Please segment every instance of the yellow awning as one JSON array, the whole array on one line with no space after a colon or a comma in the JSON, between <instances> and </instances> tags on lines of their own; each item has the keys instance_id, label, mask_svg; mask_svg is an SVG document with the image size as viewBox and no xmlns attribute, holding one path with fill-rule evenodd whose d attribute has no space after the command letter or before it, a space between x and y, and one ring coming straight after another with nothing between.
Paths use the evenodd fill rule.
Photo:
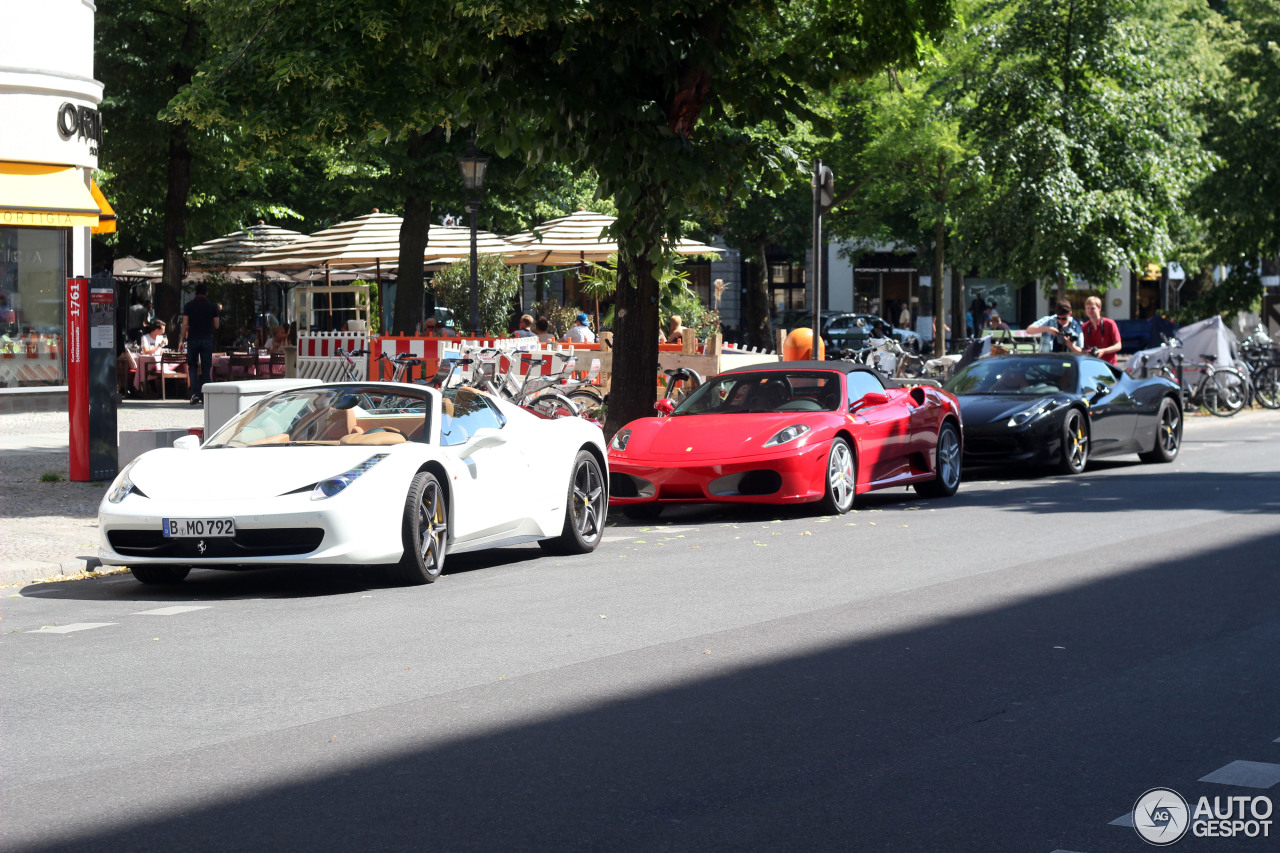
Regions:
<instances>
[{"instance_id":1,"label":"yellow awning","mask_svg":"<svg viewBox=\"0 0 1280 853\"><path fill-rule=\"evenodd\" d=\"M64 227L81 226L94 228L99 225L101 210L90 190L84 183L80 170L73 167L20 163L0 163L0 227Z\"/></svg>"},{"instance_id":2,"label":"yellow awning","mask_svg":"<svg viewBox=\"0 0 1280 853\"><path fill-rule=\"evenodd\" d=\"M97 234L115 233L117 217L112 207L95 181L91 179L90 186L90 192L99 209L99 223L92 228L92 233Z\"/></svg>"}]
</instances>

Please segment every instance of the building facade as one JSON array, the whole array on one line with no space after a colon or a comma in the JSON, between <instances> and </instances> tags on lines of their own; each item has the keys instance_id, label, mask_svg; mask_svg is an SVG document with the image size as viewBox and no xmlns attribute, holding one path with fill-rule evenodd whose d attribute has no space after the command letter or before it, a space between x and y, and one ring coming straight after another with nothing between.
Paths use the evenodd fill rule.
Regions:
<instances>
[{"instance_id":1,"label":"building facade","mask_svg":"<svg viewBox=\"0 0 1280 853\"><path fill-rule=\"evenodd\" d=\"M100 107L104 86L93 78L94 24L95 5L87 0L44 0L38 3L6 4L4 27L0 27L0 388L65 385L66 279L89 275L91 233L114 230L114 214L92 180L102 136Z\"/></svg>"}]
</instances>

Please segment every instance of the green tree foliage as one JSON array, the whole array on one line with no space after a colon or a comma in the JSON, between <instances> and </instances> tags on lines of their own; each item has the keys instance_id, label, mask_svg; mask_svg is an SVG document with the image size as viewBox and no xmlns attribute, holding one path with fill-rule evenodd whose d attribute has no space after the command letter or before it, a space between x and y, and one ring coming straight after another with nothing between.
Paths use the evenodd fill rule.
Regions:
<instances>
[{"instance_id":1,"label":"green tree foliage","mask_svg":"<svg viewBox=\"0 0 1280 853\"><path fill-rule=\"evenodd\" d=\"M682 221L692 209L721 206L736 188L764 183L763 175L780 174L790 152L774 137L749 131L771 125L783 131L809 112L810 93L892 62L915 62L927 37L945 27L951 10L948 0L850 0L838 4L800 0L755 4L677 0L615 0L573 5L498 1L467 11L491 39L480 62L482 87L469 98L468 110L499 153L522 152L532 161L555 160L582 164L599 175L601 195L612 196L620 213L614 229L622 250L617 302L615 388L606 426L608 432L650 411L657 360L658 286L655 274L665 242L680 237Z\"/></svg>"},{"instance_id":2,"label":"green tree foliage","mask_svg":"<svg viewBox=\"0 0 1280 853\"><path fill-rule=\"evenodd\" d=\"M921 255L932 255L933 281L942 282L947 258L947 245L962 204L972 198L979 179L971 167L972 151L961 137L955 106L955 88L944 67L934 61L918 71L904 72L894 70L871 81L844 88L832 105L844 119L845 134L832 145L833 165L846 175L843 191L836 195L840 206L830 220L832 233L866 244L885 242L917 247ZM934 320L946 317L942 287L934 287ZM934 330L935 350L941 356L946 335Z\"/></svg>"},{"instance_id":3,"label":"green tree foliage","mask_svg":"<svg viewBox=\"0 0 1280 853\"><path fill-rule=\"evenodd\" d=\"M422 257L431 224L447 213L463 214L466 202L456 159L468 147L469 134L454 134L474 82L475 29L462 26L449 2L402 3L397 0L322 0L305 4L258 0L193 0L193 5L208 16L219 47L172 106L171 116L205 128L242 128L260 141L264 151L285 154L299 145L318 146L336 156L333 172L362 171L378 190L378 208L403 216L393 330L410 333L423 313ZM511 233L548 216L559 215L586 196L569 171L554 164L530 171L521 162L496 160L490 164L484 199L479 209L479 228ZM343 219L369 210L368 204L345 212Z\"/></svg>"},{"instance_id":4,"label":"green tree foliage","mask_svg":"<svg viewBox=\"0 0 1280 853\"><path fill-rule=\"evenodd\" d=\"M1100 287L1109 286L1117 269L1135 269L1170 256L1187 194L1209 168L1210 158L1198 143L1199 123L1192 107L1204 82L1203 54L1199 47L1210 12L1201 0L1024 0L986 5L970 37L975 40L975 67L963 71L974 101L964 120L978 155L973 162L990 186L967 212L959 230L985 271L1060 287L1077 275Z\"/></svg>"},{"instance_id":5,"label":"green tree foliage","mask_svg":"<svg viewBox=\"0 0 1280 853\"><path fill-rule=\"evenodd\" d=\"M1194 201L1206 234L1201 263L1226 262L1233 270L1218 287L1206 288L1182 312L1188 319L1249 308L1261 295L1258 261L1280 256L1280 140L1280 120L1276 105L1280 103L1280 0L1234 0L1229 5L1233 21L1214 30L1228 73L1223 85L1209 92L1201 107L1207 122L1204 143L1221 160L1199 187Z\"/></svg>"},{"instance_id":6,"label":"green tree foliage","mask_svg":"<svg viewBox=\"0 0 1280 853\"><path fill-rule=\"evenodd\" d=\"M496 256L483 256L478 259L477 276L480 300L480 316L483 334L487 336L506 336L510 330L511 304L520 286L519 273ZM454 318L470 317L470 261L453 264L435 273L430 284L438 305L452 310Z\"/></svg>"}]
</instances>

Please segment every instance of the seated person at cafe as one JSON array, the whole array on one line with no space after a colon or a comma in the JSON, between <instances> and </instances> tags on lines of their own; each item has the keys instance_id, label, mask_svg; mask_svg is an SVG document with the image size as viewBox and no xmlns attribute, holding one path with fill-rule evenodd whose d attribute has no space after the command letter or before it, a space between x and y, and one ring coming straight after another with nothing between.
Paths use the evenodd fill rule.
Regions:
<instances>
[{"instance_id":1,"label":"seated person at cafe","mask_svg":"<svg viewBox=\"0 0 1280 853\"><path fill-rule=\"evenodd\" d=\"M162 352L167 346L168 342L165 334L166 326L164 322L154 319L145 329L140 341L141 352L148 355Z\"/></svg>"},{"instance_id":2,"label":"seated person at cafe","mask_svg":"<svg viewBox=\"0 0 1280 853\"><path fill-rule=\"evenodd\" d=\"M273 329L272 337L267 342L265 348L270 352L281 352L288 343L288 327L278 326Z\"/></svg>"}]
</instances>

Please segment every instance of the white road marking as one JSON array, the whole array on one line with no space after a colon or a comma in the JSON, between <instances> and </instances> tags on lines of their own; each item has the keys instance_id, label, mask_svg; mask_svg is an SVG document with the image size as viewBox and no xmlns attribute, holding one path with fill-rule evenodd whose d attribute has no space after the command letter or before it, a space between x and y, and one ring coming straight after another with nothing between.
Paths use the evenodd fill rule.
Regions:
<instances>
[{"instance_id":1,"label":"white road marking","mask_svg":"<svg viewBox=\"0 0 1280 853\"><path fill-rule=\"evenodd\" d=\"M135 612L133 615L142 615L167 616L206 609L210 609L210 606L171 606L155 609Z\"/></svg>"},{"instance_id":2,"label":"white road marking","mask_svg":"<svg viewBox=\"0 0 1280 853\"><path fill-rule=\"evenodd\" d=\"M44 627L36 631L29 633L40 633L63 634L92 629L114 625L118 623L75 623L64 626L50 627Z\"/></svg>"},{"instance_id":3,"label":"white road marking","mask_svg":"<svg viewBox=\"0 0 1280 853\"><path fill-rule=\"evenodd\" d=\"M603 542L613 542L634 541L636 537L634 536L619 536L615 535L613 536L605 536L600 540Z\"/></svg>"},{"instance_id":4,"label":"white road marking","mask_svg":"<svg viewBox=\"0 0 1280 853\"><path fill-rule=\"evenodd\" d=\"M1271 788L1280 782L1280 764L1237 760L1199 779L1197 781L1264 789Z\"/></svg>"}]
</instances>

